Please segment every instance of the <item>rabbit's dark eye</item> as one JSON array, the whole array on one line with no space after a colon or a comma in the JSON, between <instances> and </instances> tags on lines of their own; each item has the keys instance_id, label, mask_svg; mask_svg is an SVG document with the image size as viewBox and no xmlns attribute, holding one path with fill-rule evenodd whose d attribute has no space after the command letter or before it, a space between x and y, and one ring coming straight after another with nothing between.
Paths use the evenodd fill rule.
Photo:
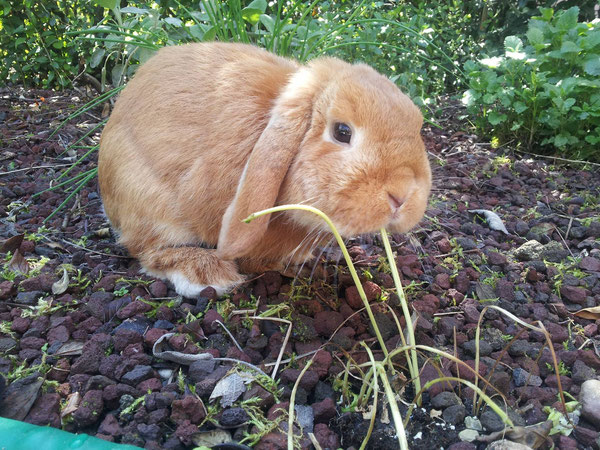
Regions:
<instances>
[{"instance_id":1,"label":"rabbit's dark eye","mask_svg":"<svg viewBox=\"0 0 600 450\"><path fill-rule=\"evenodd\" d=\"M352 130L347 124L338 122L334 124L333 135L335 139L339 142L344 143L349 143L351 139L352 134Z\"/></svg>"}]
</instances>

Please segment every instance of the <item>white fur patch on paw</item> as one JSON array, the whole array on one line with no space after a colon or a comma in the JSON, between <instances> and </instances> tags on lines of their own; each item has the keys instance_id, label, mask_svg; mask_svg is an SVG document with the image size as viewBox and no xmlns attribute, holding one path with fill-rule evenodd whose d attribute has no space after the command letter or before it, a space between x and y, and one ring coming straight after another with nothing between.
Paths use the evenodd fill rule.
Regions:
<instances>
[{"instance_id":1,"label":"white fur patch on paw","mask_svg":"<svg viewBox=\"0 0 600 450\"><path fill-rule=\"evenodd\" d=\"M188 298L193 298L198 296L200 292L207 287L212 286L216 290L218 297L229 291L235 286L235 284L225 285L206 285L193 283L181 273L176 271L174 272L170 272L166 275L169 280L174 285L175 289L178 294Z\"/></svg>"}]
</instances>

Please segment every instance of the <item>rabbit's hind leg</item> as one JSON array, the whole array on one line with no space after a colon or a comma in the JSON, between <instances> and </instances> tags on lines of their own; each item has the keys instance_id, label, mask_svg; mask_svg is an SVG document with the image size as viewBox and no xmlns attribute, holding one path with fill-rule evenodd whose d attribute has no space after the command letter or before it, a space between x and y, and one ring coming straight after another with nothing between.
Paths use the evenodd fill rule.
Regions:
<instances>
[{"instance_id":1,"label":"rabbit's hind leg","mask_svg":"<svg viewBox=\"0 0 600 450\"><path fill-rule=\"evenodd\" d=\"M143 252L142 254L137 255L146 273L161 278L171 281L177 293L186 297L196 297L205 287L212 286L220 296L246 280L239 272L237 265L234 261L226 261L217 257L214 249L189 246L172 247Z\"/></svg>"}]
</instances>

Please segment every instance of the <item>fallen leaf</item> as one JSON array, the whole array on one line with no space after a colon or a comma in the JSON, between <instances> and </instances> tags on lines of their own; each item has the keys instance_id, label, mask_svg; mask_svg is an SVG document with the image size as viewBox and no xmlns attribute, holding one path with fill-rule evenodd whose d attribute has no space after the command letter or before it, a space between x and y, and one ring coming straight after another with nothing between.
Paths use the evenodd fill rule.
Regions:
<instances>
[{"instance_id":1,"label":"fallen leaf","mask_svg":"<svg viewBox=\"0 0 600 450\"><path fill-rule=\"evenodd\" d=\"M63 274L62 278L54 283L53 282L52 289L52 293L55 295L59 295L63 293L68 289L69 285L69 277L66 269L63 266Z\"/></svg>"},{"instance_id":2,"label":"fallen leaf","mask_svg":"<svg viewBox=\"0 0 600 450\"><path fill-rule=\"evenodd\" d=\"M108 227L104 227L106 228L101 228L96 230L93 232L95 236L102 238L109 238L111 235L110 228Z\"/></svg>"},{"instance_id":3,"label":"fallen leaf","mask_svg":"<svg viewBox=\"0 0 600 450\"><path fill-rule=\"evenodd\" d=\"M503 439L507 439L513 442L527 446L533 449L537 449L545 443L551 441L548 436L553 426L553 422L549 420L527 427L517 426L510 428L484 436L481 436L477 439L481 442L491 442Z\"/></svg>"},{"instance_id":4,"label":"fallen leaf","mask_svg":"<svg viewBox=\"0 0 600 450\"><path fill-rule=\"evenodd\" d=\"M600 319L600 306L596 306L596 307L585 308L578 311L574 313L575 316L586 319L592 320L596 320Z\"/></svg>"},{"instance_id":5,"label":"fallen leaf","mask_svg":"<svg viewBox=\"0 0 600 450\"><path fill-rule=\"evenodd\" d=\"M18 249L19 249L24 238L24 234L20 234L11 237L5 240L2 245L2 252L4 253L13 252Z\"/></svg>"},{"instance_id":6,"label":"fallen leaf","mask_svg":"<svg viewBox=\"0 0 600 450\"><path fill-rule=\"evenodd\" d=\"M61 410L60 414L61 418L63 418L68 415L76 411L79 407L82 398L79 392L75 392L68 395L65 407Z\"/></svg>"},{"instance_id":7,"label":"fallen leaf","mask_svg":"<svg viewBox=\"0 0 600 450\"><path fill-rule=\"evenodd\" d=\"M499 216L494 212L489 210L481 209L476 209L474 210L468 210L468 212L475 214L483 215L488 223L489 228L496 231L500 231L508 235L510 234L506 228L503 222Z\"/></svg>"},{"instance_id":8,"label":"fallen leaf","mask_svg":"<svg viewBox=\"0 0 600 450\"><path fill-rule=\"evenodd\" d=\"M82 350L85 342L77 341L68 341L61 346L56 352L53 356L55 357L62 356L77 356L82 354Z\"/></svg>"},{"instance_id":9,"label":"fallen leaf","mask_svg":"<svg viewBox=\"0 0 600 450\"><path fill-rule=\"evenodd\" d=\"M22 273L23 274L27 274L29 271L29 266L27 261L21 253L19 249L16 249L8 265L8 269L13 271Z\"/></svg>"},{"instance_id":10,"label":"fallen leaf","mask_svg":"<svg viewBox=\"0 0 600 450\"><path fill-rule=\"evenodd\" d=\"M430 418L432 419L441 418L442 416L442 411L440 410L432 409L430 412Z\"/></svg>"},{"instance_id":11,"label":"fallen leaf","mask_svg":"<svg viewBox=\"0 0 600 450\"><path fill-rule=\"evenodd\" d=\"M220 402L222 407L227 407L232 405L246 390L245 384L252 382L255 378L248 374L241 375L237 373L232 373L219 381L213 390L209 399L211 401L217 398L221 398Z\"/></svg>"},{"instance_id":12,"label":"fallen leaf","mask_svg":"<svg viewBox=\"0 0 600 450\"><path fill-rule=\"evenodd\" d=\"M222 430L213 430L206 432L199 432L192 435L192 440L195 445L199 447L206 447L211 448L216 445L221 444L227 443L232 441L232 436L228 431Z\"/></svg>"},{"instance_id":13,"label":"fallen leaf","mask_svg":"<svg viewBox=\"0 0 600 450\"><path fill-rule=\"evenodd\" d=\"M7 418L21 421L26 417L38 396L38 393L43 382L43 380L38 373L30 376L13 382L6 390L2 405L2 409L0 412L0 416Z\"/></svg>"}]
</instances>

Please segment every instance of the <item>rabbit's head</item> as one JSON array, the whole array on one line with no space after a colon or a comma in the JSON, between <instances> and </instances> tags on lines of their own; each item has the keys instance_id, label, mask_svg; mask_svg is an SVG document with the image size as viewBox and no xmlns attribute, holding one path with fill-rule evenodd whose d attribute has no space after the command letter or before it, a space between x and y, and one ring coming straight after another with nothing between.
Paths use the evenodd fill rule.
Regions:
<instances>
[{"instance_id":1,"label":"rabbit's head","mask_svg":"<svg viewBox=\"0 0 600 450\"><path fill-rule=\"evenodd\" d=\"M251 213L277 204L300 203L315 206L328 215L344 236L373 232L383 227L393 232L405 232L417 224L424 214L431 185L431 172L420 134L422 119L420 110L390 81L365 64L351 65L334 58L320 58L297 70L279 95L271 111L270 121L255 146L246 166L233 201L228 208L223 220L218 247L221 257L230 258L247 255L267 229L269 218L264 216L247 225L240 221ZM292 225L308 228L327 226L319 217L303 211L286 212Z\"/></svg>"}]
</instances>

